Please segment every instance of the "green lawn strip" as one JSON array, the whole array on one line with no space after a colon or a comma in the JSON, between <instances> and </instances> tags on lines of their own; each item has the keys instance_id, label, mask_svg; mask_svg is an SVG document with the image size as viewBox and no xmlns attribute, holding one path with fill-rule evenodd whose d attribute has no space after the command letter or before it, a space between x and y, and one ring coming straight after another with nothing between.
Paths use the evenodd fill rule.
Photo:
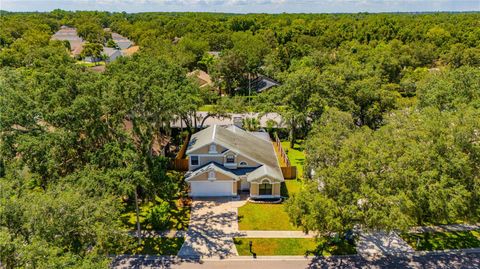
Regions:
<instances>
[{"instance_id":1,"label":"green lawn strip","mask_svg":"<svg viewBox=\"0 0 480 269\"><path fill-rule=\"evenodd\" d=\"M176 255L180 249L185 239L182 237L172 237L174 238L166 237L147 237L142 239L142 243L139 247L137 240L132 238L135 242L132 241L130 245L132 246L130 249L126 250L124 254L137 255Z\"/></svg>"},{"instance_id":2,"label":"green lawn strip","mask_svg":"<svg viewBox=\"0 0 480 269\"><path fill-rule=\"evenodd\" d=\"M81 65L87 67L93 67L98 66L105 65L105 63L106 62L102 61L95 63L88 62L82 61L77 61L76 64Z\"/></svg>"},{"instance_id":3,"label":"green lawn strip","mask_svg":"<svg viewBox=\"0 0 480 269\"><path fill-rule=\"evenodd\" d=\"M190 207L182 207L176 206L169 212L170 216L169 220L169 224L166 230L187 230L190 217ZM134 205L126 205L124 212L121 216L121 220L129 229L134 230L136 229L136 214ZM140 209L139 219L141 226L142 230L152 230L152 226L150 223L146 223L146 216L151 209L155 204L154 202L149 202L141 205L139 209Z\"/></svg>"},{"instance_id":4,"label":"green lawn strip","mask_svg":"<svg viewBox=\"0 0 480 269\"><path fill-rule=\"evenodd\" d=\"M205 105L201 106L198 110L198 111L203 112L212 112L214 110L215 106L216 105Z\"/></svg>"},{"instance_id":5,"label":"green lawn strip","mask_svg":"<svg viewBox=\"0 0 480 269\"><path fill-rule=\"evenodd\" d=\"M480 229L475 231L444 232L424 233L409 233L401 234L401 237L411 246L416 250L423 251L454 249L479 248L480 246Z\"/></svg>"},{"instance_id":6,"label":"green lawn strip","mask_svg":"<svg viewBox=\"0 0 480 269\"><path fill-rule=\"evenodd\" d=\"M295 144L293 150L290 146L290 142L286 141L282 141L284 142L281 142L283 148L286 152L292 166L296 166L297 168L297 176L298 178L302 178L303 174L303 167L305 160L305 154L303 146L303 141L297 141L300 142Z\"/></svg>"},{"instance_id":7,"label":"green lawn strip","mask_svg":"<svg viewBox=\"0 0 480 269\"><path fill-rule=\"evenodd\" d=\"M325 240L320 239L320 242L313 238L234 238L235 245L240 256L248 256L252 255L249 246L249 241L252 241L252 251L260 256L292 255L319 255L323 256L355 254L356 253L355 246L349 244L345 241L341 241L337 243L328 244L324 244Z\"/></svg>"},{"instance_id":8,"label":"green lawn strip","mask_svg":"<svg viewBox=\"0 0 480 269\"><path fill-rule=\"evenodd\" d=\"M248 203L238 209L239 219L239 229L242 230L301 230L301 229L292 225L289 220L289 217L285 211L285 204L260 204Z\"/></svg>"}]
</instances>

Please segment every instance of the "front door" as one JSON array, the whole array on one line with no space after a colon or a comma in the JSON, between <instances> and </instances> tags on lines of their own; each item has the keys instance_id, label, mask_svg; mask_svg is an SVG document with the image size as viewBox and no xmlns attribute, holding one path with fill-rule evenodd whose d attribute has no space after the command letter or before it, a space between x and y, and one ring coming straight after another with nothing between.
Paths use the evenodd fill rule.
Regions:
<instances>
[{"instance_id":1,"label":"front door","mask_svg":"<svg viewBox=\"0 0 480 269\"><path fill-rule=\"evenodd\" d=\"M250 184L247 180L246 178L242 178L241 181L241 190L244 191L248 191L250 188Z\"/></svg>"}]
</instances>

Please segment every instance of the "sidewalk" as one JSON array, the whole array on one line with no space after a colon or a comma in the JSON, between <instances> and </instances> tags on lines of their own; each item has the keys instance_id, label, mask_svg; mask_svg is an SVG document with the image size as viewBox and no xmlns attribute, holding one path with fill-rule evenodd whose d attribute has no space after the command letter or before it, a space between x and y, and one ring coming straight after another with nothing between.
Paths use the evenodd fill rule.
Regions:
<instances>
[{"instance_id":1,"label":"sidewalk","mask_svg":"<svg viewBox=\"0 0 480 269\"><path fill-rule=\"evenodd\" d=\"M424 226L412 227L410 230L411 233L416 233L435 232L454 232L463 231L480 230L480 225L478 224L451 224L449 225L428 226Z\"/></svg>"},{"instance_id":2,"label":"sidewalk","mask_svg":"<svg viewBox=\"0 0 480 269\"><path fill-rule=\"evenodd\" d=\"M239 231L237 236L235 237L256 238L313 238L316 236L312 233L306 234L304 232L300 231L262 231L252 230L248 230L246 231Z\"/></svg>"}]
</instances>

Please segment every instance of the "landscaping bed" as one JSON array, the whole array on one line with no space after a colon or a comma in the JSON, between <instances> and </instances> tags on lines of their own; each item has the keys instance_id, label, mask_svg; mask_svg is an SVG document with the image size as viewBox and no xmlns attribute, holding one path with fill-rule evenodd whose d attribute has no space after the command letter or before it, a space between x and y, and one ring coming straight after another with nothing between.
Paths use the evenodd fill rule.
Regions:
<instances>
[{"instance_id":1,"label":"landscaping bed","mask_svg":"<svg viewBox=\"0 0 480 269\"><path fill-rule=\"evenodd\" d=\"M190 207L182 204L178 199L174 206L170 208L166 217L167 221L166 225L161 225L164 227L156 227L154 217L152 214L159 205L158 198L157 200L141 204L139 208L139 219L141 226L142 230L154 230L158 231L167 230L187 230L190 217ZM121 217L122 222L131 230L136 230L136 216L135 207L132 203L126 206L126 207L124 212Z\"/></svg>"},{"instance_id":2,"label":"landscaping bed","mask_svg":"<svg viewBox=\"0 0 480 269\"><path fill-rule=\"evenodd\" d=\"M314 238L234 238L235 245L240 256L251 256L249 241L252 241L252 250L256 255L261 256L292 255L299 255L303 256L310 255L324 256L356 254L356 250L354 245L352 245L345 241L340 241L336 243L326 244L326 240L321 239L318 241Z\"/></svg>"},{"instance_id":3,"label":"landscaping bed","mask_svg":"<svg viewBox=\"0 0 480 269\"><path fill-rule=\"evenodd\" d=\"M175 237L171 238L167 237L147 237L142 239L142 243L139 247L137 242L130 244L134 247L126 252L125 254L136 255L177 255L185 240L183 237Z\"/></svg>"},{"instance_id":4,"label":"landscaping bed","mask_svg":"<svg viewBox=\"0 0 480 269\"><path fill-rule=\"evenodd\" d=\"M476 230L474 231L446 232L420 233L409 233L401 234L401 237L413 248L418 251L446 250L449 249L457 249L480 248L480 230Z\"/></svg>"}]
</instances>

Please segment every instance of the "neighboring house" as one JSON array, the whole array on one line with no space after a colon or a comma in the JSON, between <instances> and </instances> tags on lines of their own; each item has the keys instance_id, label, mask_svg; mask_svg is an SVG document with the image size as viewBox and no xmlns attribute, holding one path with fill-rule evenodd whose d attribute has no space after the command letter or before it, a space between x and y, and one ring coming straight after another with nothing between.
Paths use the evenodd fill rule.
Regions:
<instances>
[{"instance_id":1,"label":"neighboring house","mask_svg":"<svg viewBox=\"0 0 480 269\"><path fill-rule=\"evenodd\" d=\"M117 33L113 32L111 34L113 40L121 50L124 50L130 48L132 45L133 47L133 42L131 41L127 38Z\"/></svg>"},{"instance_id":2,"label":"neighboring house","mask_svg":"<svg viewBox=\"0 0 480 269\"><path fill-rule=\"evenodd\" d=\"M72 56L78 56L82 52L83 44L85 43L83 39L82 38L78 36L76 28L72 28L67 26L61 26L60 30L55 33L51 38L53 40L68 41L70 45L70 48Z\"/></svg>"},{"instance_id":3,"label":"neighboring house","mask_svg":"<svg viewBox=\"0 0 480 269\"><path fill-rule=\"evenodd\" d=\"M187 77L194 77L197 82L201 88L208 86L213 87L214 85L213 83L210 75L204 71L203 70L197 69L187 74Z\"/></svg>"},{"instance_id":4,"label":"neighboring house","mask_svg":"<svg viewBox=\"0 0 480 269\"><path fill-rule=\"evenodd\" d=\"M123 55L126 56L131 56L135 53L139 51L140 47L137 45L133 46L132 46L127 49L122 50Z\"/></svg>"},{"instance_id":5,"label":"neighboring house","mask_svg":"<svg viewBox=\"0 0 480 269\"><path fill-rule=\"evenodd\" d=\"M117 49L107 47L103 47L103 49L102 54L106 56L105 62L106 60L107 64L109 62L111 62L118 58L118 57L123 56L122 51L121 51ZM96 59L92 57L85 57L84 61L87 62L92 62L90 63L102 61L102 59L100 58Z\"/></svg>"},{"instance_id":6,"label":"neighboring house","mask_svg":"<svg viewBox=\"0 0 480 269\"><path fill-rule=\"evenodd\" d=\"M254 90L258 93L260 93L269 89L276 86L277 86L281 85L276 81L272 79L262 75L259 75L259 76L251 81L251 86L253 91Z\"/></svg>"},{"instance_id":7,"label":"neighboring house","mask_svg":"<svg viewBox=\"0 0 480 269\"><path fill-rule=\"evenodd\" d=\"M121 51L117 49L106 47L104 47L103 52L104 55L106 55L106 62L111 62L118 58L119 57L123 56L122 51Z\"/></svg>"},{"instance_id":8,"label":"neighboring house","mask_svg":"<svg viewBox=\"0 0 480 269\"><path fill-rule=\"evenodd\" d=\"M192 135L186 153L189 158L189 171L186 175L186 180L190 187L190 197L236 196L241 192L249 192L250 196L256 198L267 198L280 197L281 184L284 180L272 142L268 134L264 132L248 132L236 126L223 127L218 125L214 125Z\"/></svg>"}]
</instances>

